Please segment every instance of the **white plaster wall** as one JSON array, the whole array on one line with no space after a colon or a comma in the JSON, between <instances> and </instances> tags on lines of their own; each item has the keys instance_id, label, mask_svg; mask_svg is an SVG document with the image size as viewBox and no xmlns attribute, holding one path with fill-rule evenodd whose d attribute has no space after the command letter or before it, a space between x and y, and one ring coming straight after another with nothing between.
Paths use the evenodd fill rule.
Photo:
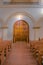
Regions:
<instances>
[{"instance_id":1,"label":"white plaster wall","mask_svg":"<svg viewBox=\"0 0 43 65\"><path fill-rule=\"evenodd\" d=\"M5 22L6 24L8 17L14 13L19 12L25 12L29 13L33 16L36 21L40 18L39 17L43 16L43 14L41 14L41 9L43 8L0 8L0 18L2 18ZM17 19L13 17L13 19L11 18L12 19L8 21L9 23L8 27L9 27L8 31L7 33L6 31L6 30L5 29L4 35L5 33L5 32L8 34L7 35L7 39L12 39L12 35L13 29L12 30L13 26L12 27L13 24L16 20ZM30 24L31 24L30 27L30 40L34 40L34 29L33 31L32 26L37 26L37 25L35 25L37 22L32 22L29 18L22 18L25 20ZM37 30L35 35L37 40L39 37L43 38L43 23L40 23L40 24L38 23L39 26L41 24L41 28L42 27L38 32ZM34 23L35 24L34 25L32 24ZM41 31L41 32L40 33L40 31Z\"/></svg>"},{"instance_id":2,"label":"white plaster wall","mask_svg":"<svg viewBox=\"0 0 43 65\"><path fill-rule=\"evenodd\" d=\"M3 30L1 29L2 25L2 21L0 21L0 38L3 38Z\"/></svg>"},{"instance_id":3,"label":"white plaster wall","mask_svg":"<svg viewBox=\"0 0 43 65\"><path fill-rule=\"evenodd\" d=\"M8 29L3 29L3 40L7 40L8 38Z\"/></svg>"},{"instance_id":4,"label":"white plaster wall","mask_svg":"<svg viewBox=\"0 0 43 65\"><path fill-rule=\"evenodd\" d=\"M16 12L26 12L31 14L36 20L40 17L41 13L41 8L24 8L20 7L22 8L0 8L0 17L1 17L6 21L7 18L12 14Z\"/></svg>"},{"instance_id":5,"label":"white plaster wall","mask_svg":"<svg viewBox=\"0 0 43 65\"><path fill-rule=\"evenodd\" d=\"M36 31L37 35L36 33L36 38L41 38L39 39L43 38L43 20L36 23L38 24L35 26L41 26L39 27L41 28Z\"/></svg>"}]
</instances>

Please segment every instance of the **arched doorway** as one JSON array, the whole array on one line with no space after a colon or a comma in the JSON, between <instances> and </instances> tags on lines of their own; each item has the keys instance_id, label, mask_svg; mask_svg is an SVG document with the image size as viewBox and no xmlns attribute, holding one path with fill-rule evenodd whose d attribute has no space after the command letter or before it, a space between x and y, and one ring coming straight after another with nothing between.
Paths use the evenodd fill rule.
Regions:
<instances>
[{"instance_id":1,"label":"arched doorway","mask_svg":"<svg viewBox=\"0 0 43 65\"><path fill-rule=\"evenodd\" d=\"M29 26L27 22L23 20L20 20L16 21L13 27L13 42L20 41L28 41L29 43Z\"/></svg>"}]
</instances>

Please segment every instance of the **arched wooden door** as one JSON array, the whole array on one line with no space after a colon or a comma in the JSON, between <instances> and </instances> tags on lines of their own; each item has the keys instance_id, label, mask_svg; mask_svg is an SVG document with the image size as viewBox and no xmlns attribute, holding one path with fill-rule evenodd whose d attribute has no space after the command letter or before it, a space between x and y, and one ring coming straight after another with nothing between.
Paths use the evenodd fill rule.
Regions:
<instances>
[{"instance_id":1,"label":"arched wooden door","mask_svg":"<svg viewBox=\"0 0 43 65\"><path fill-rule=\"evenodd\" d=\"M27 22L23 20L20 20L16 21L16 22L13 27L13 42L20 41L27 41L28 40L29 42L29 26Z\"/></svg>"}]
</instances>

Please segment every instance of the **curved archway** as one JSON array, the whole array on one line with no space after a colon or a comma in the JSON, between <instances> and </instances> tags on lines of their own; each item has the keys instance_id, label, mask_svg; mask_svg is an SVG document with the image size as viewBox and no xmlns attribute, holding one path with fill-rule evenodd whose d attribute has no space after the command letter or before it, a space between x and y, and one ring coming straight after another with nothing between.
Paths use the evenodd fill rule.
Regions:
<instances>
[{"instance_id":1,"label":"curved archway","mask_svg":"<svg viewBox=\"0 0 43 65\"><path fill-rule=\"evenodd\" d=\"M32 28L34 26L35 20L33 16L29 13L25 12L17 12L15 13L14 13L7 18L6 23L8 26L8 31L9 31L8 35L8 39L13 40L13 33L12 35L13 31L13 24L18 20L19 20L18 18L20 17L17 18L16 16L21 15L24 17L22 18L20 20L25 20L29 25L29 28L30 32L29 30L30 34L29 36L32 41L34 38L34 32ZM32 35L32 33L33 33L33 34Z\"/></svg>"},{"instance_id":2,"label":"curved archway","mask_svg":"<svg viewBox=\"0 0 43 65\"><path fill-rule=\"evenodd\" d=\"M21 15L26 16L32 20L32 22L35 22L35 20L33 16L31 14L24 11L25 12L16 12L12 14L8 17L6 21L8 22L6 23L8 23L10 19L14 16L15 17L17 15Z\"/></svg>"},{"instance_id":3,"label":"curved archway","mask_svg":"<svg viewBox=\"0 0 43 65\"><path fill-rule=\"evenodd\" d=\"M13 42L20 41L25 41L29 42L29 27L28 23L24 20L18 20L14 23L13 28Z\"/></svg>"}]
</instances>

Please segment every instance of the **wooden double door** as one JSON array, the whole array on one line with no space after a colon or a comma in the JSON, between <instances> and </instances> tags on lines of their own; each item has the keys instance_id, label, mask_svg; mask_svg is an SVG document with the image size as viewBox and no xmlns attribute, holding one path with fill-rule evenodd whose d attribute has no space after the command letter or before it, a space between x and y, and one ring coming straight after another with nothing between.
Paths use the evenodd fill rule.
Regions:
<instances>
[{"instance_id":1,"label":"wooden double door","mask_svg":"<svg viewBox=\"0 0 43 65\"><path fill-rule=\"evenodd\" d=\"M13 42L16 41L27 41L27 38L29 42L29 26L27 22L23 20L19 20L15 22L17 23L14 24L13 31Z\"/></svg>"}]
</instances>

